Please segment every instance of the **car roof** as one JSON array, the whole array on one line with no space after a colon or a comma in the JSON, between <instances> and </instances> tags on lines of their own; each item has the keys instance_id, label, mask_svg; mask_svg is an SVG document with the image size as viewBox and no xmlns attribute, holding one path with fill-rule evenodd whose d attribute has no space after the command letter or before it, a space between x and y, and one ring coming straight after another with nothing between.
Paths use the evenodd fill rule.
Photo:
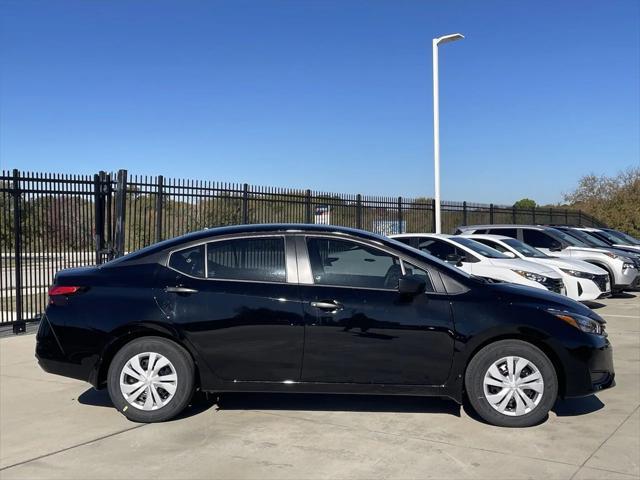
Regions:
<instances>
[{"instance_id":1,"label":"car roof","mask_svg":"<svg viewBox=\"0 0 640 480\"><path fill-rule=\"evenodd\" d=\"M249 224L208 228L192 232L155 243L107 263L114 264L124 260L129 261L157 253L175 246L221 236L229 236L246 234L283 233L296 233L301 232L350 235L381 243L389 240L384 236L348 227L329 225L307 224L276 223L272 224Z\"/></svg>"},{"instance_id":2,"label":"car roof","mask_svg":"<svg viewBox=\"0 0 640 480\"><path fill-rule=\"evenodd\" d=\"M416 232L412 233L409 233L389 235L389 238L402 238L419 237L442 238L450 238L455 236L453 235L447 234L425 233Z\"/></svg>"},{"instance_id":3,"label":"car roof","mask_svg":"<svg viewBox=\"0 0 640 480\"><path fill-rule=\"evenodd\" d=\"M492 240L502 240L500 241L509 240L514 240L513 237L503 236L505 235L485 234L476 234L475 233L471 234L463 235L463 236L474 239L475 238L482 238Z\"/></svg>"},{"instance_id":4,"label":"car roof","mask_svg":"<svg viewBox=\"0 0 640 480\"><path fill-rule=\"evenodd\" d=\"M482 225L473 225L461 226L457 228L462 231L467 230L483 229L500 228L530 228L543 230L546 229L553 228L553 227L541 225L521 224L486 224Z\"/></svg>"}]
</instances>

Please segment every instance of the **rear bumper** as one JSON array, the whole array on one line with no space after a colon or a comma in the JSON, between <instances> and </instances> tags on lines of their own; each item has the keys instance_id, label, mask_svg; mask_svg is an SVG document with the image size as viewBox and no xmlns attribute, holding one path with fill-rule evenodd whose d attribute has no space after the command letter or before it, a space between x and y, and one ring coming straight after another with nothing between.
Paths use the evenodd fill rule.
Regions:
<instances>
[{"instance_id":1,"label":"rear bumper","mask_svg":"<svg viewBox=\"0 0 640 480\"><path fill-rule=\"evenodd\" d=\"M85 381L90 383L95 386L95 361L86 357L80 357L75 360L66 353L60 341L46 315L44 315L40 324L36 337L36 344L35 355L39 365L45 372Z\"/></svg>"}]
</instances>

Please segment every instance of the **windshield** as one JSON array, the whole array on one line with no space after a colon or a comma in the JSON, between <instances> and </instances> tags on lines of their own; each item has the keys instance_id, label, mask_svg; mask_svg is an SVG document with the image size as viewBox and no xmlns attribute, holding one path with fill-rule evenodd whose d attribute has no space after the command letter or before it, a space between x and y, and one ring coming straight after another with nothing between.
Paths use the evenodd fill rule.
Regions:
<instances>
[{"instance_id":1,"label":"windshield","mask_svg":"<svg viewBox=\"0 0 640 480\"><path fill-rule=\"evenodd\" d=\"M583 247L589 247L589 245L578 238L574 236L568 234L563 231L556 229L550 229L547 231L552 231L555 236L560 238L565 242L572 246Z\"/></svg>"},{"instance_id":2,"label":"windshield","mask_svg":"<svg viewBox=\"0 0 640 480\"><path fill-rule=\"evenodd\" d=\"M615 243L622 244L640 246L640 241L631 236L619 231L599 230L598 233L602 234L606 238Z\"/></svg>"},{"instance_id":3,"label":"windshield","mask_svg":"<svg viewBox=\"0 0 640 480\"><path fill-rule=\"evenodd\" d=\"M518 240L514 239L504 239L503 242L517 251L526 257L535 258L549 258L549 256L540 251L533 247Z\"/></svg>"},{"instance_id":4,"label":"windshield","mask_svg":"<svg viewBox=\"0 0 640 480\"><path fill-rule=\"evenodd\" d=\"M598 238L588 232L581 230L570 229L570 230L565 231L569 234L581 240L587 244L592 246L603 247L609 247L610 245Z\"/></svg>"},{"instance_id":5,"label":"windshield","mask_svg":"<svg viewBox=\"0 0 640 480\"><path fill-rule=\"evenodd\" d=\"M458 237L450 238L451 242L452 241L466 247L479 254L487 258L504 259L510 258L497 250L476 241L468 238Z\"/></svg>"}]
</instances>

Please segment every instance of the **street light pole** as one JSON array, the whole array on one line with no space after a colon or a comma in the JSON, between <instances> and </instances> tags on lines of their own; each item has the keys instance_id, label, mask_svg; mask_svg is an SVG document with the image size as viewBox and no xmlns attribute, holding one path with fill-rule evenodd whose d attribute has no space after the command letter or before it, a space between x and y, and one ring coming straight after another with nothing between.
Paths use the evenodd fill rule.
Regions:
<instances>
[{"instance_id":1,"label":"street light pole","mask_svg":"<svg viewBox=\"0 0 640 480\"><path fill-rule=\"evenodd\" d=\"M440 184L440 153L439 130L439 86L438 63L438 45L463 39L465 37L458 33L438 37L433 39L432 43L433 55L433 86L434 130L434 165L435 187L435 221L436 233L441 233Z\"/></svg>"}]
</instances>

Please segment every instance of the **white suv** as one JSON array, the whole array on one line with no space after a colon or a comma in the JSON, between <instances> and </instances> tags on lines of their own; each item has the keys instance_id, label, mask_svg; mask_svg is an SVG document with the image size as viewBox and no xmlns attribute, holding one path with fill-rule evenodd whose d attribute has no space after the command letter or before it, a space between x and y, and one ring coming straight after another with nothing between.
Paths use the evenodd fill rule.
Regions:
<instances>
[{"instance_id":1,"label":"white suv","mask_svg":"<svg viewBox=\"0 0 640 480\"><path fill-rule=\"evenodd\" d=\"M635 259L620 252L611 251L607 249L590 247L578 239L554 228L542 226L522 225L486 225L462 226L457 229L457 233L469 234L474 233L502 235L517 239L551 256L583 260L606 270L610 276L612 292L617 292L627 289L631 289L639 271Z\"/></svg>"},{"instance_id":2,"label":"white suv","mask_svg":"<svg viewBox=\"0 0 640 480\"><path fill-rule=\"evenodd\" d=\"M566 295L566 291L561 275L551 268L525 260L517 259L507 256L496 250L466 237L437 234L427 234L418 233L412 234L391 235L392 238L457 266L468 273L481 277L514 283Z\"/></svg>"},{"instance_id":3,"label":"white suv","mask_svg":"<svg viewBox=\"0 0 640 480\"><path fill-rule=\"evenodd\" d=\"M546 254L514 238L499 235L465 234L464 237L480 242L505 254L547 266L553 269L562 276L567 292L568 297L578 301L590 301L611 296L611 287L608 272L599 267L581 260L553 257Z\"/></svg>"}]
</instances>

